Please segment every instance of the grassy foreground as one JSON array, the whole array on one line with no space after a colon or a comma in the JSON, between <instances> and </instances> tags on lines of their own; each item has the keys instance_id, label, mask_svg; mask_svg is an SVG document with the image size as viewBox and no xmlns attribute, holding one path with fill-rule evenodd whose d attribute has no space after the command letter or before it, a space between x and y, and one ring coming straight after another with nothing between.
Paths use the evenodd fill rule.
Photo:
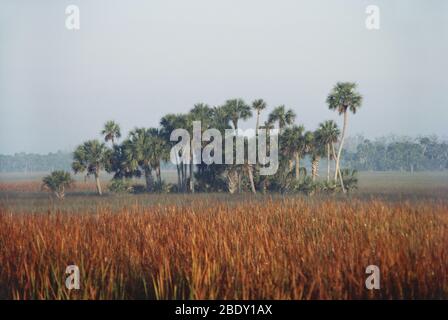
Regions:
<instances>
[{"instance_id":1,"label":"grassy foreground","mask_svg":"<svg viewBox=\"0 0 448 320\"><path fill-rule=\"evenodd\" d=\"M138 202L128 202L119 208L98 204L94 207L75 212L62 207L52 211L19 212L6 206L0 208L0 299L131 299L135 298L164 299L178 298L193 299L319 299L387 298L400 299L423 298L448 298L448 204L447 199L410 201L388 201L384 200L292 197L286 198L257 197L233 202L208 196L205 202L201 196L195 196L187 203L142 205ZM65 288L65 268L72 263L78 265L81 272L81 289L69 291ZM381 273L381 289L372 291L365 288L365 268L371 264L379 266Z\"/></svg>"}]
</instances>

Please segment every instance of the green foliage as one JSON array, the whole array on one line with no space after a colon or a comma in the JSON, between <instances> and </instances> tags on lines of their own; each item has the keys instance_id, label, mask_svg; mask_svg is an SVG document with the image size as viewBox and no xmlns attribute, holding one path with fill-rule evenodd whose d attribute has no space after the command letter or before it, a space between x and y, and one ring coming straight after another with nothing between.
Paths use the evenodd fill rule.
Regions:
<instances>
[{"instance_id":1,"label":"green foliage","mask_svg":"<svg viewBox=\"0 0 448 320\"><path fill-rule=\"evenodd\" d=\"M74 182L69 172L62 171L54 171L49 175L45 176L42 181L43 183L42 188L53 194L61 201L65 196L65 189L71 187Z\"/></svg>"},{"instance_id":2,"label":"green foliage","mask_svg":"<svg viewBox=\"0 0 448 320\"><path fill-rule=\"evenodd\" d=\"M132 192L132 188L133 189L130 181L125 179L112 179L108 186L108 190L114 193L128 193Z\"/></svg>"},{"instance_id":3,"label":"green foliage","mask_svg":"<svg viewBox=\"0 0 448 320\"><path fill-rule=\"evenodd\" d=\"M277 107L269 114L268 119L268 123L272 124L276 122L278 122L278 126L280 130L280 131L285 127L289 125L293 124L294 121L296 117L296 115L293 110L289 109L290 110L286 110L284 105L280 105L282 106Z\"/></svg>"},{"instance_id":4,"label":"green foliage","mask_svg":"<svg viewBox=\"0 0 448 320\"><path fill-rule=\"evenodd\" d=\"M358 181L357 172L356 170L348 169L341 169L341 173L344 184L344 186L348 192L355 190L358 188Z\"/></svg>"},{"instance_id":5,"label":"green foliage","mask_svg":"<svg viewBox=\"0 0 448 320\"><path fill-rule=\"evenodd\" d=\"M74 150L72 168L75 173L82 172L87 172L87 175L93 175L98 176L99 172L105 167L110 155L110 153L105 144L100 142L97 140L90 140L79 146Z\"/></svg>"},{"instance_id":6,"label":"green foliage","mask_svg":"<svg viewBox=\"0 0 448 320\"><path fill-rule=\"evenodd\" d=\"M230 99L232 100L227 100L224 106L223 107L224 112L227 114L233 125L234 129L238 129L238 124L239 120L245 120L251 117L252 115L251 109L249 105L246 104L244 100L240 99Z\"/></svg>"},{"instance_id":7,"label":"green foliage","mask_svg":"<svg viewBox=\"0 0 448 320\"><path fill-rule=\"evenodd\" d=\"M346 113L348 110L355 114L361 106L363 98L356 90L357 86L356 83L346 82L338 82L327 97L327 103L330 110L335 110L341 114Z\"/></svg>"},{"instance_id":8,"label":"green foliage","mask_svg":"<svg viewBox=\"0 0 448 320\"><path fill-rule=\"evenodd\" d=\"M120 126L116 123L113 121L109 121L105 123L104 128L101 132L102 136L103 135L106 142L111 141L113 145L115 144L115 140L120 138L121 137L121 133Z\"/></svg>"}]
</instances>

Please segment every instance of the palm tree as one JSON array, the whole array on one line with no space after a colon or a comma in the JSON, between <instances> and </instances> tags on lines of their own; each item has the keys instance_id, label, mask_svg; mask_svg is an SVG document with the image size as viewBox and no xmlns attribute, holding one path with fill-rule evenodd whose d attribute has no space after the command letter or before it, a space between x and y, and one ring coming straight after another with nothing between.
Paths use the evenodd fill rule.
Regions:
<instances>
[{"instance_id":1,"label":"palm tree","mask_svg":"<svg viewBox=\"0 0 448 320\"><path fill-rule=\"evenodd\" d=\"M340 172L340 161L345 137L348 119L348 111L351 111L354 115L361 106L362 102L362 96L356 91L357 83L343 82L338 82L332 90L328 96L326 101L328 105L330 110L335 110L344 117L343 126L338 152L336 160L335 181L337 180L338 172L340 177L341 185L343 191L345 194L345 189L343 185L343 181Z\"/></svg>"},{"instance_id":2,"label":"palm tree","mask_svg":"<svg viewBox=\"0 0 448 320\"><path fill-rule=\"evenodd\" d=\"M102 136L103 135L106 142L111 141L113 146L114 144L115 146L115 139L119 139L121 136L120 126L116 123L113 121L107 121L104 126L104 128L101 132Z\"/></svg>"},{"instance_id":3,"label":"palm tree","mask_svg":"<svg viewBox=\"0 0 448 320\"><path fill-rule=\"evenodd\" d=\"M170 149L168 144L164 138L160 130L156 128L151 128L146 131L149 136L149 142L151 146L150 158L150 162L151 168L153 168L156 174L158 186L160 187L162 186L161 169L161 161L168 161L169 157Z\"/></svg>"},{"instance_id":4,"label":"palm tree","mask_svg":"<svg viewBox=\"0 0 448 320\"><path fill-rule=\"evenodd\" d=\"M304 135L305 128L302 124L298 126L294 126L291 128L293 133L293 137L295 141L294 160L295 158L295 174L296 180L300 180L300 160L303 156L305 153L304 151L307 146L304 142L305 142Z\"/></svg>"},{"instance_id":5,"label":"palm tree","mask_svg":"<svg viewBox=\"0 0 448 320\"><path fill-rule=\"evenodd\" d=\"M161 130L161 134L170 147L174 146L177 142L170 141L170 136L172 132L176 129L186 129L188 122L187 116L183 114L168 114L161 119L160 124L162 128ZM176 166L178 178L178 191L185 191L186 187L186 165L183 164L183 162L179 161L179 157L176 157Z\"/></svg>"},{"instance_id":6,"label":"palm tree","mask_svg":"<svg viewBox=\"0 0 448 320\"><path fill-rule=\"evenodd\" d=\"M224 106L224 108L233 125L236 135L238 128L238 123L240 119L245 120L246 120L252 116L251 108L241 99L230 99L232 100L227 100Z\"/></svg>"},{"instance_id":7,"label":"palm tree","mask_svg":"<svg viewBox=\"0 0 448 320\"><path fill-rule=\"evenodd\" d=\"M235 140L238 133L238 123L240 119L245 120L251 117L252 115L250 106L246 104L244 100L240 99L230 99L232 100L227 100L223 107L228 117L232 123L234 128L235 134ZM229 170L229 173L233 175L238 175L238 189L241 193L241 170L237 169L238 165L235 165L234 170ZM250 181L253 186L253 181L252 172L248 172ZM242 166L247 169L250 166L246 166Z\"/></svg>"},{"instance_id":8,"label":"palm tree","mask_svg":"<svg viewBox=\"0 0 448 320\"><path fill-rule=\"evenodd\" d=\"M330 162L331 154L332 150L334 152L334 145L338 140L340 133L340 131L336 123L332 120L327 120L319 125L319 129L323 143L325 143L326 147L327 159L327 182L331 181L330 180ZM334 160L336 160L334 154L333 155Z\"/></svg>"},{"instance_id":9,"label":"palm tree","mask_svg":"<svg viewBox=\"0 0 448 320\"><path fill-rule=\"evenodd\" d=\"M130 132L129 138L123 143L126 157L128 165L131 171L135 171L140 169L144 172L146 187L147 191L151 191L154 184L152 173L152 169L155 171L159 182L161 185L160 166L161 160L167 158L168 147L165 145L165 141L158 129L150 128L149 129L143 128L137 128Z\"/></svg>"},{"instance_id":10,"label":"palm tree","mask_svg":"<svg viewBox=\"0 0 448 320\"><path fill-rule=\"evenodd\" d=\"M278 125L280 133L281 134L284 127L290 125L295 121L296 115L292 109L286 110L284 105L280 105L282 106L277 107L269 114L268 121L270 123L278 122Z\"/></svg>"},{"instance_id":11,"label":"palm tree","mask_svg":"<svg viewBox=\"0 0 448 320\"><path fill-rule=\"evenodd\" d=\"M210 127L212 120L213 122L213 117L214 113L212 109L206 104L202 103L196 103L190 111L188 118L188 125L191 137L193 137L193 132L192 121L201 121L201 134ZM193 148L190 148L190 192L194 193L195 189L194 173L193 152Z\"/></svg>"},{"instance_id":12,"label":"palm tree","mask_svg":"<svg viewBox=\"0 0 448 320\"><path fill-rule=\"evenodd\" d=\"M310 154L311 158L311 163L312 181L314 182L316 179L318 175L319 165L319 163L321 156L325 154L325 141L324 141L322 136L322 132L318 129L313 134L313 141L309 148L308 149L308 153Z\"/></svg>"},{"instance_id":13,"label":"palm tree","mask_svg":"<svg viewBox=\"0 0 448 320\"><path fill-rule=\"evenodd\" d=\"M315 137L314 136L314 132L308 131L306 131L302 137L302 138L299 143L299 149L303 157L305 154L309 154L311 153L313 148L314 148L314 142ZM305 175L306 177L306 172Z\"/></svg>"},{"instance_id":14,"label":"palm tree","mask_svg":"<svg viewBox=\"0 0 448 320\"><path fill-rule=\"evenodd\" d=\"M212 127L218 129L224 137L225 130L231 128L230 123L231 119L229 114L225 106L216 106L212 108Z\"/></svg>"},{"instance_id":15,"label":"palm tree","mask_svg":"<svg viewBox=\"0 0 448 320\"><path fill-rule=\"evenodd\" d=\"M54 171L49 175L45 176L42 181L43 181L43 188L48 191L54 194L59 200L63 200L65 195L65 189L70 187L74 182L69 172L61 171Z\"/></svg>"},{"instance_id":16,"label":"palm tree","mask_svg":"<svg viewBox=\"0 0 448 320\"><path fill-rule=\"evenodd\" d=\"M90 140L79 146L74 151L72 167L75 173L82 172L86 171L88 176L93 174L95 178L98 195L102 195L100 180L99 178L100 172L105 166L109 158L109 151L105 145L105 144L97 140Z\"/></svg>"},{"instance_id":17,"label":"palm tree","mask_svg":"<svg viewBox=\"0 0 448 320\"><path fill-rule=\"evenodd\" d=\"M300 175L299 170L300 172L300 158L303 153L301 149L301 145L303 138L304 127L302 125L300 126L295 125L285 129L280 137L281 139L281 146L282 154L288 158L289 162L289 170L292 170L293 163L295 160L295 171L296 179L298 180Z\"/></svg>"},{"instance_id":18,"label":"palm tree","mask_svg":"<svg viewBox=\"0 0 448 320\"><path fill-rule=\"evenodd\" d=\"M265 101L262 99L258 99L252 102L252 109L254 109L255 110L257 115L256 118L256 134L258 137L259 122L260 114L262 110L266 109L267 105Z\"/></svg>"}]
</instances>

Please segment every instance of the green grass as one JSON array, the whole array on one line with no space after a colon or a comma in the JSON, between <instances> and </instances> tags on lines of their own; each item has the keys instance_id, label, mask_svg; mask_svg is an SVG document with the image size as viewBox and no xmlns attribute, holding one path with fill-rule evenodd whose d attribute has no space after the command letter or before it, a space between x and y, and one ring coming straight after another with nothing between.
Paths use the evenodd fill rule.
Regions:
<instances>
[{"instance_id":1,"label":"green grass","mask_svg":"<svg viewBox=\"0 0 448 320\"><path fill-rule=\"evenodd\" d=\"M206 202L237 203L247 201L254 201L269 197L278 198L284 197L278 194L260 195L254 196L248 193L238 195L231 195L226 193L214 194L144 194L138 195L105 193L102 197L95 195L92 178L89 180L93 189L68 191L65 201L50 200L47 193L40 191L29 192L13 191L4 188L0 193L0 206L9 208L16 212L41 212L62 210L67 212L94 211L99 207L114 210L118 210L124 207L137 206L163 206L169 204L188 206L194 201ZM396 202L430 200L448 200L448 172L418 172L414 173L390 172L360 172L359 177L359 189L351 194L348 198L353 199L369 200L376 199ZM20 174L0 174L0 184L17 183L22 184L28 181L37 185L44 173L37 173L32 175ZM176 179L176 173L172 171L163 173L167 180L172 181ZM332 195L334 199L347 200L344 195ZM314 195L312 199L328 198L328 195ZM84 182L81 176L77 176L77 183L81 186ZM103 175L103 181L105 186L110 176ZM308 198L302 195L290 195L286 197ZM143 180L135 180L135 182L143 184Z\"/></svg>"}]
</instances>

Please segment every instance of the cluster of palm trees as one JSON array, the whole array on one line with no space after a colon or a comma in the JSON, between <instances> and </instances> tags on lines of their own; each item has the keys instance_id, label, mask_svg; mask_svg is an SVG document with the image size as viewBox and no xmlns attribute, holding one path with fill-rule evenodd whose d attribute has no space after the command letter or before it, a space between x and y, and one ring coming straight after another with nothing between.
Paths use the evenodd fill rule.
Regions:
<instances>
[{"instance_id":1,"label":"cluster of palm trees","mask_svg":"<svg viewBox=\"0 0 448 320\"><path fill-rule=\"evenodd\" d=\"M278 127L279 135L281 169L280 175L294 175L297 182L307 175L305 168L301 168L301 160L308 155L311 161L311 177L314 182L318 176L319 161L324 156L327 160L327 182L339 183L345 192L340 166L340 162L348 120L348 112L355 113L361 105L362 97L356 90L356 84L339 82L327 97L328 107L344 117L342 133L332 119L321 123L316 131L305 131L304 126L294 124L296 113L282 105L273 109L264 123L260 125L262 112L267 108L267 103L259 98L249 105L242 99L227 100L222 106L211 107L203 103L198 103L186 114L168 114L161 119L159 128L136 128L118 145L121 134L120 126L113 121L108 121L101 132L105 141L91 140L82 144L74 151L72 167L75 173L84 172L88 175L93 175L96 181L97 191L101 195L100 172L104 170L114 173L114 179L123 179L144 176L147 192L162 188L164 183L161 176L161 165L170 158L170 150L177 142L170 141L171 132L176 129L185 129L192 133L194 121L201 121L201 131L213 128L222 131L233 128L236 136L239 123L252 117L254 111L256 116L256 140L260 128L268 129ZM230 193L241 191L247 181L248 189L255 194L259 190L266 190L275 177L263 177L258 174L259 165L248 164L230 165L203 164L183 163L180 156L176 164L177 176L176 188L178 192L195 192L195 190L220 190L225 186ZM335 163L334 175L330 178L331 160Z\"/></svg>"}]
</instances>

